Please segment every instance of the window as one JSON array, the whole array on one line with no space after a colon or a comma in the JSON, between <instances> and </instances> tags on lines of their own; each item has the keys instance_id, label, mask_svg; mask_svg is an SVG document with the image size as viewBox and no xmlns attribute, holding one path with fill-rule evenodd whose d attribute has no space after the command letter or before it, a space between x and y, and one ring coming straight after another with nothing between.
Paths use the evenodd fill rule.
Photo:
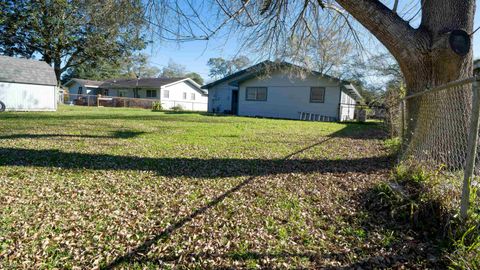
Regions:
<instances>
[{"instance_id":1,"label":"window","mask_svg":"<svg viewBox=\"0 0 480 270\"><path fill-rule=\"evenodd\" d=\"M164 98L169 98L169 90L164 90L163 95Z\"/></svg>"},{"instance_id":2,"label":"window","mask_svg":"<svg viewBox=\"0 0 480 270\"><path fill-rule=\"evenodd\" d=\"M108 89L104 89L103 91L103 95L105 96L109 96L109 90Z\"/></svg>"},{"instance_id":3,"label":"window","mask_svg":"<svg viewBox=\"0 0 480 270\"><path fill-rule=\"evenodd\" d=\"M83 87L78 87L78 94L82 94L83 90Z\"/></svg>"},{"instance_id":4,"label":"window","mask_svg":"<svg viewBox=\"0 0 480 270\"><path fill-rule=\"evenodd\" d=\"M134 98L139 98L140 97L139 93L139 89L133 89L133 92Z\"/></svg>"},{"instance_id":5,"label":"window","mask_svg":"<svg viewBox=\"0 0 480 270\"><path fill-rule=\"evenodd\" d=\"M118 96L121 97L125 97L127 95L127 91L125 90L119 90L118 92Z\"/></svg>"},{"instance_id":6,"label":"window","mask_svg":"<svg viewBox=\"0 0 480 270\"><path fill-rule=\"evenodd\" d=\"M183 92L183 99L186 100L187 98L187 93L185 92Z\"/></svg>"},{"instance_id":7,"label":"window","mask_svg":"<svg viewBox=\"0 0 480 270\"><path fill-rule=\"evenodd\" d=\"M311 87L310 96L310 102L313 103L324 103L325 95L325 88L323 87Z\"/></svg>"},{"instance_id":8,"label":"window","mask_svg":"<svg viewBox=\"0 0 480 270\"><path fill-rule=\"evenodd\" d=\"M247 87L246 90L246 100L251 101L266 101L267 99L267 87Z\"/></svg>"},{"instance_id":9,"label":"window","mask_svg":"<svg viewBox=\"0 0 480 270\"><path fill-rule=\"evenodd\" d=\"M191 100L195 100L195 93L191 93Z\"/></svg>"},{"instance_id":10,"label":"window","mask_svg":"<svg viewBox=\"0 0 480 270\"><path fill-rule=\"evenodd\" d=\"M157 96L157 91L155 90L146 90L146 97L149 98L156 98Z\"/></svg>"}]
</instances>

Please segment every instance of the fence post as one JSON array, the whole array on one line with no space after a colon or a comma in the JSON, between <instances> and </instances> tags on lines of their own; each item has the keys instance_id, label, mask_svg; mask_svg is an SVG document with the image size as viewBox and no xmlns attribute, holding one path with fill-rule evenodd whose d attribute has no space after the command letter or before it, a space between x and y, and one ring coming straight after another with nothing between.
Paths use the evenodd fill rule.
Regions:
<instances>
[{"instance_id":1,"label":"fence post","mask_svg":"<svg viewBox=\"0 0 480 270\"><path fill-rule=\"evenodd\" d=\"M403 142L405 138L405 117L406 101L404 98L401 102L401 134L401 141Z\"/></svg>"},{"instance_id":2,"label":"fence post","mask_svg":"<svg viewBox=\"0 0 480 270\"><path fill-rule=\"evenodd\" d=\"M476 157L478 136L479 128L480 106L480 90L480 86L478 80L473 83L472 92L472 111L470 121L469 133L468 137L467 154L465 167L464 174L461 203L460 214L461 219L466 219L468 215L469 204L471 184L471 181L474 175L475 161Z\"/></svg>"}]
</instances>

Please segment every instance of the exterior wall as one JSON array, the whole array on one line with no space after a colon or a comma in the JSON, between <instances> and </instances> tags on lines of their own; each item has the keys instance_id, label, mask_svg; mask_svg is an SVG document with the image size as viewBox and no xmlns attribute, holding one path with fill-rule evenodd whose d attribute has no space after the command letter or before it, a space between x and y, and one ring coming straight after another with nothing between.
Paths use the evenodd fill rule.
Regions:
<instances>
[{"instance_id":1,"label":"exterior wall","mask_svg":"<svg viewBox=\"0 0 480 270\"><path fill-rule=\"evenodd\" d=\"M30 84L14 83L0 82L0 99L6 106L6 110L13 111L55 111L57 107L57 99L56 86L50 86Z\"/></svg>"},{"instance_id":2,"label":"exterior wall","mask_svg":"<svg viewBox=\"0 0 480 270\"><path fill-rule=\"evenodd\" d=\"M163 109L170 109L176 106L181 106L184 110L197 111L207 111L207 107L208 99L207 95L199 92L197 88L190 83L185 81L177 83L167 86L161 88L161 94L160 98L162 105ZM164 97L165 91L169 91L169 98ZM193 93L195 95L195 99L191 99ZM186 93L186 99L184 99L183 93Z\"/></svg>"},{"instance_id":3,"label":"exterior wall","mask_svg":"<svg viewBox=\"0 0 480 270\"><path fill-rule=\"evenodd\" d=\"M228 82L224 82L209 89L208 100L208 112L227 113L225 112L231 111L232 95L232 91L238 88L228 85Z\"/></svg>"},{"instance_id":4,"label":"exterior wall","mask_svg":"<svg viewBox=\"0 0 480 270\"><path fill-rule=\"evenodd\" d=\"M146 88L140 88L142 89L138 89L138 95L136 98L149 99L159 99L160 90L155 88L148 89ZM116 88L114 89L108 89L108 96L119 97L120 95L120 91L124 91L125 95L123 95L123 97L130 98L135 98L134 90L130 88L126 88L124 89L120 88ZM147 97L146 92L147 94L147 90L156 90L157 92L157 96L155 97Z\"/></svg>"},{"instance_id":5,"label":"exterior wall","mask_svg":"<svg viewBox=\"0 0 480 270\"><path fill-rule=\"evenodd\" d=\"M85 95L94 95L98 94L96 92L97 88L89 88L85 87L80 84L76 82L75 82L71 84L70 85L68 89L69 93L69 94L76 95L78 94L79 87L82 87L82 94Z\"/></svg>"},{"instance_id":6,"label":"exterior wall","mask_svg":"<svg viewBox=\"0 0 480 270\"><path fill-rule=\"evenodd\" d=\"M340 92L340 85L336 81L316 76L309 76L305 79L299 78L290 78L289 75L283 72L277 72L266 78L254 78L240 84L239 93L239 105L238 114L244 116L256 116L293 119L299 119L301 112L311 113L333 118L338 119L339 114ZM267 101L246 101L246 87L267 87ZM325 87L325 96L324 103L310 103L310 87Z\"/></svg>"},{"instance_id":7,"label":"exterior wall","mask_svg":"<svg viewBox=\"0 0 480 270\"><path fill-rule=\"evenodd\" d=\"M340 116L340 121L345 121L354 120L354 116L355 108L356 101L344 91L342 91L341 94Z\"/></svg>"}]
</instances>

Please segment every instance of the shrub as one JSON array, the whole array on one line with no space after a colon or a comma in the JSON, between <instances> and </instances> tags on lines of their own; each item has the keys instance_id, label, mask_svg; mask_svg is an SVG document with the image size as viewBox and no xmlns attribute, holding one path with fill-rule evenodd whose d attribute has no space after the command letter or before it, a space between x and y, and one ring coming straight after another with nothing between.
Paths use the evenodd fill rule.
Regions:
<instances>
[{"instance_id":1,"label":"shrub","mask_svg":"<svg viewBox=\"0 0 480 270\"><path fill-rule=\"evenodd\" d=\"M160 102L153 102L152 105L152 110L155 111L160 111L162 110L162 106Z\"/></svg>"},{"instance_id":2,"label":"shrub","mask_svg":"<svg viewBox=\"0 0 480 270\"><path fill-rule=\"evenodd\" d=\"M176 111L182 111L185 109L180 105L176 105L172 107L171 106L171 110Z\"/></svg>"}]
</instances>

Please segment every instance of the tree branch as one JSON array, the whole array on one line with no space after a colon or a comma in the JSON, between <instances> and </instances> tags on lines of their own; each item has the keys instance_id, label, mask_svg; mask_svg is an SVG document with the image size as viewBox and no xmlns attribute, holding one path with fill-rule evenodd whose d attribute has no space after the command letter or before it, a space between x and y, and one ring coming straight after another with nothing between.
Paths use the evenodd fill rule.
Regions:
<instances>
[{"instance_id":1,"label":"tree branch","mask_svg":"<svg viewBox=\"0 0 480 270\"><path fill-rule=\"evenodd\" d=\"M405 63L417 58L419 47L423 47L422 44L426 39L422 33L411 27L408 23L387 7L377 0L335 0L340 5L372 33L392 54L399 62Z\"/></svg>"}]
</instances>

